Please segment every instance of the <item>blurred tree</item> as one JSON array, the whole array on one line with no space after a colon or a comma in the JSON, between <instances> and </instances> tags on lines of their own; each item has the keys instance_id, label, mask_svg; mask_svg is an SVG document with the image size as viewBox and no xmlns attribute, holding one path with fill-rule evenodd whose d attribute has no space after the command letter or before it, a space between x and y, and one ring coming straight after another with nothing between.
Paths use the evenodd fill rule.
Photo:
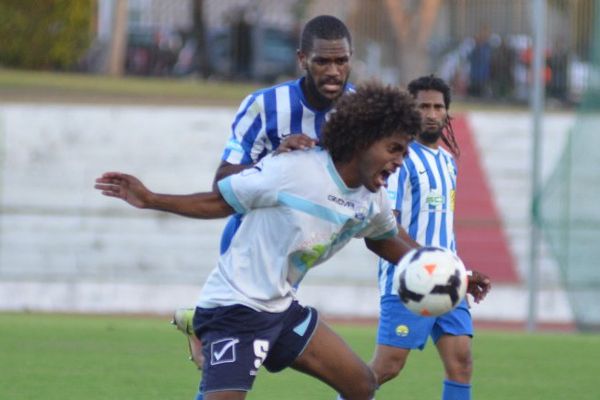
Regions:
<instances>
[{"instance_id":1,"label":"blurred tree","mask_svg":"<svg viewBox=\"0 0 600 400\"><path fill-rule=\"evenodd\" d=\"M113 10L113 28L111 36L109 56L107 68L109 75L116 76L122 76L125 69L125 60L127 48L128 14L128 4L127 0L115 0L115 6Z\"/></svg>"},{"instance_id":2,"label":"blurred tree","mask_svg":"<svg viewBox=\"0 0 600 400\"><path fill-rule=\"evenodd\" d=\"M51 68L66 69L76 64L88 48L93 36L91 26L95 8L95 0L0 0L0 65L15 67L37 69L46 69Z\"/></svg>"},{"instance_id":3,"label":"blurred tree","mask_svg":"<svg viewBox=\"0 0 600 400\"><path fill-rule=\"evenodd\" d=\"M197 42L196 50L199 73L202 77L207 78L211 73L208 60L206 41L206 35L204 21L204 0L193 0L193 29L195 38Z\"/></svg>"},{"instance_id":4,"label":"blurred tree","mask_svg":"<svg viewBox=\"0 0 600 400\"><path fill-rule=\"evenodd\" d=\"M400 81L403 85L414 78L415 74L421 74L424 72L430 72L428 64L427 44L429 40L442 5L441 0L425 0L418 2L391 0L385 0L385 10L391 21L394 31L397 43L401 48L401 56L398 62L400 66Z\"/></svg>"}]
</instances>

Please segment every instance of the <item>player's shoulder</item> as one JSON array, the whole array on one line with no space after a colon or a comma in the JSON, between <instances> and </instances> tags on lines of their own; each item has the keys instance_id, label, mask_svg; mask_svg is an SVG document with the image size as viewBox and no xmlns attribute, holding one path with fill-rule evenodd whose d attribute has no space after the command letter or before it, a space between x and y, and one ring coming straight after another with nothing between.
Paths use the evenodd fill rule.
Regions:
<instances>
[{"instance_id":1,"label":"player's shoulder","mask_svg":"<svg viewBox=\"0 0 600 400\"><path fill-rule=\"evenodd\" d=\"M279 154L271 153L264 157L254 168L270 176L279 176L288 184L294 186L301 186L305 183L307 179L311 180L315 178L320 172L325 170L326 158L324 162L324 151L311 149L312 150L298 150Z\"/></svg>"},{"instance_id":2,"label":"player's shoulder","mask_svg":"<svg viewBox=\"0 0 600 400\"><path fill-rule=\"evenodd\" d=\"M281 88L288 87L292 87L298 85L298 79L294 79L296 80L291 80L279 83L271 86L265 87L258 89L251 94L250 96L258 97L259 96L263 96L266 94L274 92Z\"/></svg>"},{"instance_id":3,"label":"player's shoulder","mask_svg":"<svg viewBox=\"0 0 600 400\"><path fill-rule=\"evenodd\" d=\"M267 96L272 95L280 88L292 88L296 85L298 85L298 80L292 80L284 82L272 86L260 88L249 94L244 98L240 105L240 109L245 111L254 109L255 110L262 108L263 99Z\"/></svg>"},{"instance_id":4,"label":"player's shoulder","mask_svg":"<svg viewBox=\"0 0 600 400\"><path fill-rule=\"evenodd\" d=\"M295 174L305 174L309 171L313 171L314 168L327 163L328 157L327 152L319 147L307 150L297 150L278 154L272 153L263 158L272 167L282 170L291 171Z\"/></svg>"},{"instance_id":5,"label":"player's shoulder","mask_svg":"<svg viewBox=\"0 0 600 400\"><path fill-rule=\"evenodd\" d=\"M453 159L455 158L453 154L445 148L441 146L439 148L441 152L446 158Z\"/></svg>"},{"instance_id":6,"label":"player's shoulder","mask_svg":"<svg viewBox=\"0 0 600 400\"><path fill-rule=\"evenodd\" d=\"M292 163L298 165L298 163L322 163L327 161L328 153L320 147L316 145L316 147L306 150L297 150L278 154L273 156L273 158L278 158L288 163Z\"/></svg>"}]
</instances>

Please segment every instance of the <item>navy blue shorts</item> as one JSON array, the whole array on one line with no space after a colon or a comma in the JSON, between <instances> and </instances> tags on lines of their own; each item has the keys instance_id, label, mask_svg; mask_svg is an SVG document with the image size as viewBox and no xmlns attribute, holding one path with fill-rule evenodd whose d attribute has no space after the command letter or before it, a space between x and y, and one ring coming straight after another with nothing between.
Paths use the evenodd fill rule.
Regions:
<instances>
[{"instance_id":1,"label":"navy blue shorts","mask_svg":"<svg viewBox=\"0 0 600 400\"><path fill-rule=\"evenodd\" d=\"M237 305L213 308L196 308L193 321L195 334L202 340L204 357L203 376L200 389L202 393L227 390L250 391L258 369L262 365L271 372L277 372L291 365L308 344L317 326L318 314L314 308L301 306L295 300L287 310L281 313L259 312L245 306Z\"/></svg>"}]
</instances>

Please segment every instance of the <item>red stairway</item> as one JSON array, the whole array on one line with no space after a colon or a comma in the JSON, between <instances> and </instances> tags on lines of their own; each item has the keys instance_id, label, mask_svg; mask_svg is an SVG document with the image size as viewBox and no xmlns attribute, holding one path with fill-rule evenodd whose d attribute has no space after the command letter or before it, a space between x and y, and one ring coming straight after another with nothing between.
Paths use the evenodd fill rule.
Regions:
<instances>
[{"instance_id":1,"label":"red stairway","mask_svg":"<svg viewBox=\"0 0 600 400\"><path fill-rule=\"evenodd\" d=\"M489 275L495 283L517 283L519 279L514 259L510 252L500 215L496 207L487 177L481 161L471 129L465 115L458 115L453 120L453 125L461 153L458 163L458 173L455 224L458 253L469 268L478 270Z\"/></svg>"}]
</instances>

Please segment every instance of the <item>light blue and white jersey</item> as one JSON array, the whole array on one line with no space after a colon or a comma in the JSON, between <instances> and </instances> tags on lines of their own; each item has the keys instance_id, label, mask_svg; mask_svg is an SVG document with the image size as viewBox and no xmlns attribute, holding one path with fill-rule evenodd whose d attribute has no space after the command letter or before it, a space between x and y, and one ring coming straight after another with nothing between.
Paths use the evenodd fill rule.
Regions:
<instances>
[{"instance_id":1,"label":"light blue and white jersey","mask_svg":"<svg viewBox=\"0 0 600 400\"><path fill-rule=\"evenodd\" d=\"M410 237L417 241L420 245L448 248L456 253L456 247L453 224L454 216L457 169L455 161L452 155L440 146L436 151L413 140L409 146L409 153L402 165L388 180L388 193L393 206L397 213L398 223L406 230ZM397 288L393 286L395 265L380 259L379 264L379 283L381 295L397 294Z\"/></svg>"},{"instance_id":2,"label":"light blue and white jersey","mask_svg":"<svg viewBox=\"0 0 600 400\"><path fill-rule=\"evenodd\" d=\"M320 148L307 151L298 151L275 156L269 155L254 167L219 181L219 190L227 202L238 212L244 214L242 222L228 249L219 258L217 267L209 275L198 300L198 306L206 308L236 304L241 304L259 311L280 312L288 308L294 297L295 289L309 269L325 261L342 248L353 237L362 238L366 237L376 240L391 237L397 234L397 225L384 189L372 193L363 187L351 189L346 186L338 174L328 153Z\"/></svg>"},{"instance_id":3,"label":"light blue and white jersey","mask_svg":"<svg viewBox=\"0 0 600 400\"><path fill-rule=\"evenodd\" d=\"M319 140L322 127L330 109L319 111L313 109L308 105L301 88L302 83L305 77L254 92L245 98L241 104L232 125L231 134L222 156L222 160L232 164L239 164L248 165L256 162L277 148L284 137L293 134L303 133L312 138ZM353 90L352 85L348 84L345 91Z\"/></svg>"}]
</instances>

